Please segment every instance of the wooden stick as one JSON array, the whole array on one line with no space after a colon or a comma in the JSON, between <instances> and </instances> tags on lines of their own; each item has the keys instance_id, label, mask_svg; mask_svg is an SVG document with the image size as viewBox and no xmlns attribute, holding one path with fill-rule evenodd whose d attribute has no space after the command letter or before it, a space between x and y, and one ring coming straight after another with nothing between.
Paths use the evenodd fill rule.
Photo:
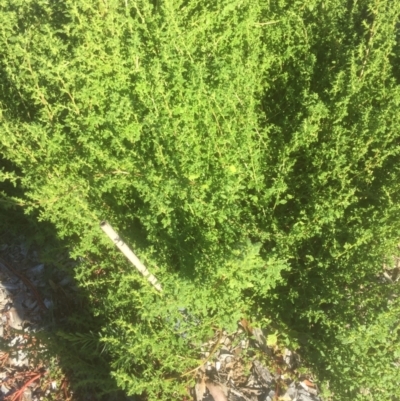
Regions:
<instances>
[{"instance_id":1,"label":"wooden stick","mask_svg":"<svg viewBox=\"0 0 400 401\"><path fill-rule=\"evenodd\" d=\"M129 247L125 244L119 236L109 224L105 221L100 223L101 228L104 232L113 242L118 248L128 259L136 268L153 286L157 291L161 292L162 288L155 276L151 274Z\"/></svg>"},{"instance_id":2,"label":"wooden stick","mask_svg":"<svg viewBox=\"0 0 400 401\"><path fill-rule=\"evenodd\" d=\"M16 401L17 399L21 400L23 395L23 393L28 386L35 381L40 378L43 374L44 373L40 373L36 375L27 382L18 390L13 394L11 399L12 401Z\"/></svg>"}]
</instances>

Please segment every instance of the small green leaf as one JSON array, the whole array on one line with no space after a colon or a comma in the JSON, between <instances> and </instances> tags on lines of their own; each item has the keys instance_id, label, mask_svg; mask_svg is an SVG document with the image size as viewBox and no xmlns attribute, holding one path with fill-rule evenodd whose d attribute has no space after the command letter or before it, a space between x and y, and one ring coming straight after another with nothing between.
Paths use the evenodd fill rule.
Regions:
<instances>
[{"instance_id":1,"label":"small green leaf","mask_svg":"<svg viewBox=\"0 0 400 401\"><path fill-rule=\"evenodd\" d=\"M267 346L272 347L276 346L277 344L277 339L278 341L277 335L275 332L274 334L268 335L267 338Z\"/></svg>"}]
</instances>

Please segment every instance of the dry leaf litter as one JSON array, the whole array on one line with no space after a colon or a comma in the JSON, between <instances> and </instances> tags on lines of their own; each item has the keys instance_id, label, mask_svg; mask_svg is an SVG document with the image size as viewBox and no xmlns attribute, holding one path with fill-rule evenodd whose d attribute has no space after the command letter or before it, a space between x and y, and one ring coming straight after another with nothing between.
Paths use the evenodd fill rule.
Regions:
<instances>
[{"instance_id":1,"label":"dry leaf litter","mask_svg":"<svg viewBox=\"0 0 400 401\"><path fill-rule=\"evenodd\" d=\"M275 400L288 401L323 401L319 395L318 387L311 374L307 375L301 374L297 370L300 366L300 358L298 354L288 349L281 350L276 346L276 334L266 335L265 331L257 328L252 328L244 318L239 324L238 330L233 333L222 331L217 332L214 338L207 343L203 344L203 363L197 370L197 382L192 391L194 400L199 401L271 401Z\"/></svg>"},{"instance_id":2,"label":"dry leaf litter","mask_svg":"<svg viewBox=\"0 0 400 401\"><path fill-rule=\"evenodd\" d=\"M1 312L0 331L0 400L19 401L62 400L70 400L73 394L69 389L67 378L59 374L53 378L46 359L46 350L36 334L42 330L44 316L52 310L52 298L42 297L44 287L54 285L68 288L69 292L73 291L68 277L61 277L58 283L46 282L44 278L45 265L39 262L37 252L30 248L23 237L17 239L5 233L0 233L0 308ZM58 370L53 368L53 373Z\"/></svg>"}]
</instances>

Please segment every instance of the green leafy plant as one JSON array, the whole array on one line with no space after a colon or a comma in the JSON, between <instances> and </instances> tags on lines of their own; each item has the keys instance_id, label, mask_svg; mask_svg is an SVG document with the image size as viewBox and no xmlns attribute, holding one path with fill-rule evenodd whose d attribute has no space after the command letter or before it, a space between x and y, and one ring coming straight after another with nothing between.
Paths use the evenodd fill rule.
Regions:
<instances>
[{"instance_id":1,"label":"green leafy plant","mask_svg":"<svg viewBox=\"0 0 400 401\"><path fill-rule=\"evenodd\" d=\"M253 0L225 0L209 4L190 1L87 1L3 0L0 4L0 103L1 207L23 207L26 213L38 214L40 220L53 223L60 237L69 240L71 255L82 260L73 273L91 303L91 312L103 323L98 335L106 346L114 378L130 394L142 394L150 400L175 399L185 391L186 377L181 375L197 365L197 347L213 328L231 327L242 316L273 320L282 326L307 355L308 361L341 399L370 399L366 392L360 392L373 372L352 376L352 385L343 390L339 363L332 365L330 359L341 358L350 370L359 351L351 341L339 348L338 339L375 325L388 312L387 297L396 289L378 282L384 255L392 255L399 237L399 122L398 26L400 7L397 3L366 0L345 3L271 1L267 5ZM103 237L98 225L102 219L108 219L163 285L164 295L156 294ZM376 353L383 367L391 363L389 353ZM390 399L391 394L383 391L379 399ZM367 340L372 348L380 347L379 342ZM343 346L350 357L343 359Z\"/></svg>"}]
</instances>

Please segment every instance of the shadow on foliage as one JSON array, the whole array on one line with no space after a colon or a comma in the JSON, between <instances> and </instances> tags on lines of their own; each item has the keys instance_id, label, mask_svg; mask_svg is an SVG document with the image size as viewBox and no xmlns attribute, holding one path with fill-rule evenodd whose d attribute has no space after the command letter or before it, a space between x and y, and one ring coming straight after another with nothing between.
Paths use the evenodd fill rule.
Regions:
<instances>
[{"instance_id":1,"label":"shadow on foliage","mask_svg":"<svg viewBox=\"0 0 400 401\"><path fill-rule=\"evenodd\" d=\"M80 289L74 284L73 275L73 268L78 262L71 260L68 255L68 247L65 243L57 239L56 231L50 223L38 222L37 216L25 216L22 207L13 204L13 200L7 199L3 196L0 203L0 220L1 224L0 243L6 243L10 246L18 246L22 241L37 252L40 262L45 264L44 279L45 287L38 287L40 295L43 299L51 300L52 306L42 314L42 319L35 336L46 349L40 349L41 358L45 366L50 367L50 376L52 361L57 360L56 368L61 368L69 387L74 392L74 399L79 400L107 401L116 400L134 400L138 398L127 398L117 387L110 373L110 361L107 355L107 350L101 342L99 334L103 325L101 317L93 315L87 291ZM0 191L9 195L20 195L21 190L12 188L4 183L0 183ZM70 283L66 285L58 284L63 279ZM7 163L1 160L1 166L5 167ZM0 254L6 261L7 255ZM35 359L34 355L29 358Z\"/></svg>"}]
</instances>

